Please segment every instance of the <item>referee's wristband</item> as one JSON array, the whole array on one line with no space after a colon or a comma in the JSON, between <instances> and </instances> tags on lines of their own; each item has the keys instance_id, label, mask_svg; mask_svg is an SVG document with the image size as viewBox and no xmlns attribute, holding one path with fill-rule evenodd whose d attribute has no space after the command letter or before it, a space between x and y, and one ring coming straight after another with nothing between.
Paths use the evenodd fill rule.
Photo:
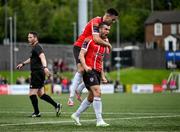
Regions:
<instances>
[{"instance_id":1,"label":"referee's wristband","mask_svg":"<svg viewBox=\"0 0 180 132\"><path fill-rule=\"evenodd\" d=\"M42 69L48 68L47 67L47 66L43 66Z\"/></svg>"}]
</instances>

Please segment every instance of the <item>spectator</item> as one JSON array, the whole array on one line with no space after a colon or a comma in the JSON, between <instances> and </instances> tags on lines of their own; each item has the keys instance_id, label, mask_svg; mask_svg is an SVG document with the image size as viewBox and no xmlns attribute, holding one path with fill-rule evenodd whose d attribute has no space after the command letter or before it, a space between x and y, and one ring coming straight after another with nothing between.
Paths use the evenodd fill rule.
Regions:
<instances>
[{"instance_id":1,"label":"spectator","mask_svg":"<svg viewBox=\"0 0 180 132\"><path fill-rule=\"evenodd\" d=\"M21 76L17 78L16 83L17 84L25 84L25 78L22 76Z\"/></svg>"},{"instance_id":2,"label":"spectator","mask_svg":"<svg viewBox=\"0 0 180 132\"><path fill-rule=\"evenodd\" d=\"M8 83L6 78L5 77L1 77L0 75L0 84L7 84Z\"/></svg>"},{"instance_id":3,"label":"spectator","mask_svg":"<svg viewBox=\"0 0 180 132\"><path fill-rule=\"evenodd\" d=\"M56 74L57 74L58 70L58 60L56 59L54 59L53 66L53 73Z\"/></svg>"},{"instance_id":4,"label":"spectator","mask_svg":"<svg viewBox=\"0 0 180 132\"><path fill-rule=\"evenodd\" d=\"M69 79L68 81L67 77L63 77L61 82L62 88L62 92L66 93L69 92Z\"/></svg>"},{"instance_id":5,"label":"spectator","mask_svg":"<svg viewBox=\"0 0 180 132\"><path fill-rule=\"evenodd\" d=\"M30 83L30 79L31 79L29 75L25 80L25 83L28 84Z\"/></svg>"},{"instance_id":6,"label":"spectator","mask_svg":"<svg viewBox=\"0 0 180 132\"><path fill-rule=\"evenodd\" d=\"M63 59L60 58L58 64L60 72L63 72L64 70L64 63Z\"/></svg>"}]
</instances>

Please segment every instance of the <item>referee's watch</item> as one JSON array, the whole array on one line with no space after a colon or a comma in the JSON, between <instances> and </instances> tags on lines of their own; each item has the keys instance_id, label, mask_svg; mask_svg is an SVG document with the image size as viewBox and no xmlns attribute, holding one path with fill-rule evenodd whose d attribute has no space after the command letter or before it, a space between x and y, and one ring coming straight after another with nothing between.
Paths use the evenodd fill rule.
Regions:
<instances>
[{"instance_id":1,"label":"referee's watch","mask_svg":"<svg viewBox=\"0 0 180 132\"><path fill-rule=\"evenodd\" d=\"M25 66L25 63L23 61L22 66Z\"/></svg>"},{"instance_id":2,"label":"referee's watch","mask_svg":"<svg viewBox=\"0 0 180 132\"><path fill-rule=\"evenodd\" d=\"M47 67L47 66L43 66L42 69L48 68Z\"/></svg>"}]
</instances>

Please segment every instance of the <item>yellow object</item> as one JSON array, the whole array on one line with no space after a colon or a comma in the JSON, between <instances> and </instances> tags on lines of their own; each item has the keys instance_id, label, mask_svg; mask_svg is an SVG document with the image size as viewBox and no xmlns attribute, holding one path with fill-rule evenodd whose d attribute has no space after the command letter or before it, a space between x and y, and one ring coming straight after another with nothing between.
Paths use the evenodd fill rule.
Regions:
<instances>
[{"instance_id":1,"label":"yellow object","mask_svg":"<svg viewBox=\"0 0 180 132\"><path fill-rule=\"evenodd\" d=\"M128 93L132 93L132 85L130 84L126 84L125 87L125 92Z\"/></svg>"},{"instance_id":2,"label":"yellow object","mask_svg":"<svg viewBox=\"0 0 180 132\"><path fill-rule=\"evenodd\" d=\"M51 84L48 84L44 85L44 87L45 93L50 94L48 95L52 94L52 85Z\"/></svg>"}]
</instances>

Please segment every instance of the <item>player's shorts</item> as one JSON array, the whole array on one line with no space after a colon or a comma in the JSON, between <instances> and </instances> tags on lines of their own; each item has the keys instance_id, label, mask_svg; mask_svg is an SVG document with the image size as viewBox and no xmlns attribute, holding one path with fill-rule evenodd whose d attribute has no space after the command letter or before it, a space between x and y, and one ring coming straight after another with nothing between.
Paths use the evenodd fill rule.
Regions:
<instances>
[{"instance_id":1,"label":"player's shorts","mask_svg":"<svg viewBox=\"0 0 180 132\"><path fill-rule=\"evenodd\" d=\"M44 86L45 76L44 70L43 69L41 70L36 70L31 72L31 78L30 85L30 89L40 89Z\"/></svg>"},{"instance_id":2,"label":"player's shorts","mask_svg":"<svg viewBox=\"0 0 180 132\"><path fill-rule=\"evenodd\" d=\"M78 46L74 46L73 49L73 53L75 58L76 64L80 63L79 54L81 49L82 48Z\"/></svg>"},{"instance_id":3,"label":"player's shorts","mask_svg":"<svg viewBox=\"0 0 180 132\"><path fill-rule=\"evenodd\" d=\"M96 85L100 85L101 73L95 70L91 70L93 71L85 72L84 72L83 76L83 80L87 89L90 90L90 87Z\"/></svg>"}]
</instances>

